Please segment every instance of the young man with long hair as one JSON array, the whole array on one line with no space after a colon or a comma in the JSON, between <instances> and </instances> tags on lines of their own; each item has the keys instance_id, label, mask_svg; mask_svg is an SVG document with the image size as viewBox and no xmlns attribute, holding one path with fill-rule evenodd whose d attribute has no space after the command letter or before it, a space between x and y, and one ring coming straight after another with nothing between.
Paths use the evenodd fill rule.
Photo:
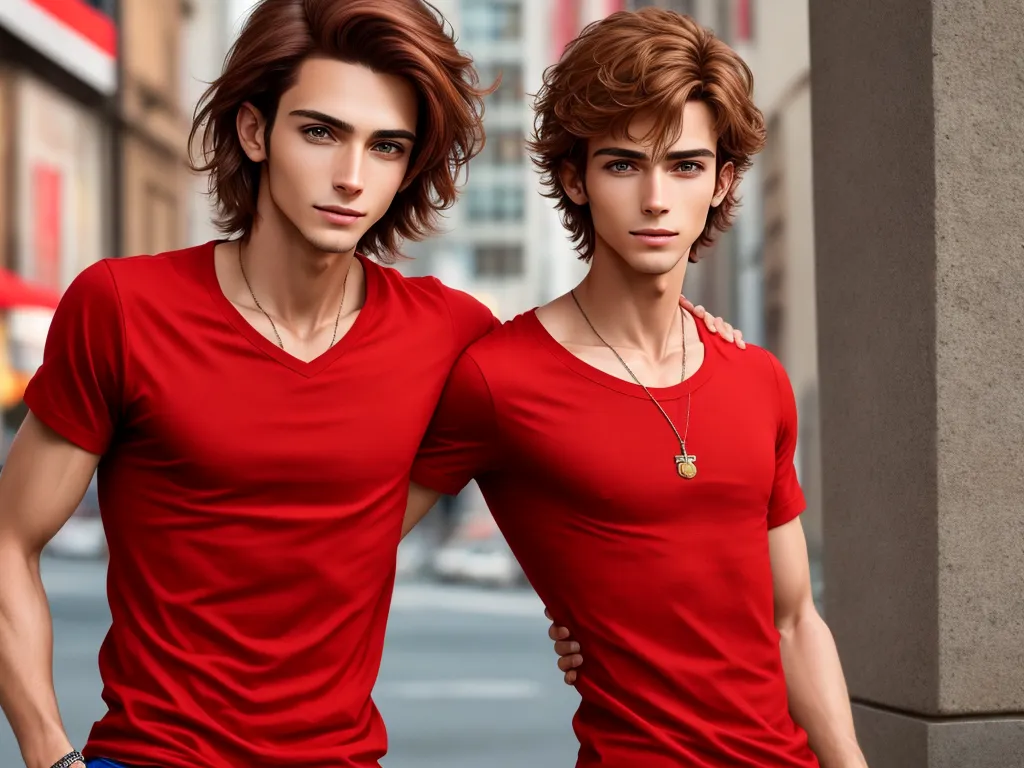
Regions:
<instances>
[{"instance_id":1,"label":"young man with long hair","mask_svg":"<svg viewBox=\"0 0 1024 768\"><path fill-rule=\"evenodd\" d=\"M456 364L415 467L406 529L428 509L439 492L455 493L473 477L534 588L588 657L574 680L583 699L573 725L580 742L578 767L663 768L814 768L861 768L864 763L854 735L850 704L834 641L812 602L807 552L799 517L806 504L793 467L798 419L791 385L777 358L761 348L740 352L707 332L677 305L688 263L732 220L739 180L765 142L764 119L752 100L752 73L736 53L691 19L662 9L617 13L585 29L546 76L537 104L533 156L589 273L573 291L511 321L470 346Z\"/></svg>"},{"instance_id":2,"label":"young man with long hair","mask_svg":"<svg viewBox=\"0 0 1024 768\"><path fill-rule=\"evenodd\" d=\"M271 0L256 6L196 118L206 129L205 163L219 206L219 227L237 238L155 256L105 260L86 269L68 289L52 323L43 364L25 392L30 413L14 443L0 483L0 698L29 768L47 768L73 752L61 724L51 678L49 615L39 576L38 551L71 514L98 465L100 503L109 545L109 596L112 624L99 657L106 712L91 732L84 757L168 768L259 766L373 766L385 751L385 728L370 696L381 656L410 466L453 360L465 345L492 327L492 315L475 301L430 279L408 280L370 260L392 261L400 239L430 233L438 213L455 201L458 173L480 148L483 89L439 18L419 0Z\"/></svg>"}]
</instances>

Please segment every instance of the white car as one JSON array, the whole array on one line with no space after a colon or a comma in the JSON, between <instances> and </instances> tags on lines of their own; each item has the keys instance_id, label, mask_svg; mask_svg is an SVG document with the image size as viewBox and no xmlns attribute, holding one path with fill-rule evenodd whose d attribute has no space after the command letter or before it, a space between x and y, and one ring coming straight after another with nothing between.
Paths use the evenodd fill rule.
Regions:
<instances>
[{"instance_id":1,"label":"white car","mask_svg":"<svg viewBox=\"0 0 1024 768\"><path fill-rule=\"evenodd\" d=\"M495 529L492 534L484 538L467 539L459 537L438 549L433 556L431 566L435 575L442 580L465 582L507 588L526 584L526 579L520 566L501 534Z\"/></svg>"}]
</instances>

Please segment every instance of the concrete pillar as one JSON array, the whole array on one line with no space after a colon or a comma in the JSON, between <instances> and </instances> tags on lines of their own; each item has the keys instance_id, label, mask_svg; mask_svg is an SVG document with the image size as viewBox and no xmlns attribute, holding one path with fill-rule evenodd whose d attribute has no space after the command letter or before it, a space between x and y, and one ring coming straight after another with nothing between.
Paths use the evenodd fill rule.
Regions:
<instances>
[{"instance_id":1,"label":"concrete pillar","mask_svg":"<svg viewBox=\"0 0 1024 768\"><path fill-rule=\"evenodd\" d=\"M827 618L837 640L855 704L857 725L871 768L1008 768L1024 765L1024 69L1024 14L1019 0L900 0L812 0L811 21L813 128Z\"/></svg>"}]
</instances>

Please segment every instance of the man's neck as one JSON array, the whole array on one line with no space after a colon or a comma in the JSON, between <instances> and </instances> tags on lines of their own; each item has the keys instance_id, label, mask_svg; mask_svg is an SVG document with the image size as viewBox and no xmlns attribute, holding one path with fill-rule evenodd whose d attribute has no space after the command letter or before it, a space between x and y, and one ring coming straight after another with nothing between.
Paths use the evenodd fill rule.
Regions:
<instances>
[{"instance_id":1,"label":"man's neck","mask_svg":"<svg viewBox=\"0 0 1024 768\"><path fill-rule=\"evenodd\" d=\"M687 264L684 258L671 272L660 275L643 275L630 268L623 260L614 254L603 254L599 252L595 256L589 273L575 290L577 298L590 321L605 340L614 347L638 349L655 361L681 344L679 299Z\"/></svg>"},{"instance_id":2,"label":"man's neck","mask_svg":"<svg viewBox=\"0 0 1024 768\"><path fill-rule=\"evenodd\" d=\"M239 244L244 271L249 284L241 286L248 292L249 286L261 305L272 315L294 328L315 327L334 316L338 309L346 273L352 265L354 250L347 253L327 253L317 250L288 222L278 222L273 214L262 215L247 240ZM351 278L347 289L355 287ZM360 271L353 269L353 278Z\"/></svg>"}]
</instances>

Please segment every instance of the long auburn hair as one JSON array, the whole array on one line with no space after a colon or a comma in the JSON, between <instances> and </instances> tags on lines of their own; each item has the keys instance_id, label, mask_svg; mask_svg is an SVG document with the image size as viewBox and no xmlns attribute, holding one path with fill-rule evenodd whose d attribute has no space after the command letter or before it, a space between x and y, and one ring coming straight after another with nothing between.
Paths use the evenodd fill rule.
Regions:
<instances>
[{"instance_id":1,"label":"long auburn hair","mask_svg":"<svg viewBox=\"0 0 1024 768\"><path fill-rule=\"evenodd\" d=\"M483 146L483 97L492 89L481 88L470 58L457 49L451 27L433 7L422 0L262 0L254 7L226 58L223 74L209 86L196 108L189 139L190 165L194 171L209 173L209 191L217 206L216 227L225 234L248 236L255 222L261 168L244 154L237 135L236 118L239 108L248 101L265 116L268 141L281 94L294 84L300 64L310 56L319 55L369 67L376 72L403 77L413 85L418 97L417 141L410 158L406 187L398 193L384 216L369 229L359 244L359 250L386 263L396 261L402 240L418 240L436 231L438 214L456 203L462 170ZM197 161L196 137L202 137Z\"/></svg>"},{"instance_id":2,"label":"long auburn hair","mask_svg":"<svg viewBox=\"0 0 1024 768\"><path fill-rule=\"evenodd\" d=\"M574 203L562 187L560 173L567 163L583 174L586 167L588 140L607 135L625 135L632 120L642 114L655 117L650 134L638 139L653 142L656 155L680 136L684 106L688 100L703 100L713 111L718 139L716 171L730 161L736 168L735 178L721 205L709 209L705 226L691 252L690 261L697 261L696 250L713 242L715 232L729 228L737 206L736 187L765 141L764 118L753 102L753 76L748 66L732 49L688 16L649 6L636 12L620 11L589 25L569 44L560 60L545 71L543 84L537 96L534 129L529 145L535 167L540 171L544 195L554 200L580 259L588 262L594 254L595 234L590 207Z\"/></svg>"}]
</instances>

